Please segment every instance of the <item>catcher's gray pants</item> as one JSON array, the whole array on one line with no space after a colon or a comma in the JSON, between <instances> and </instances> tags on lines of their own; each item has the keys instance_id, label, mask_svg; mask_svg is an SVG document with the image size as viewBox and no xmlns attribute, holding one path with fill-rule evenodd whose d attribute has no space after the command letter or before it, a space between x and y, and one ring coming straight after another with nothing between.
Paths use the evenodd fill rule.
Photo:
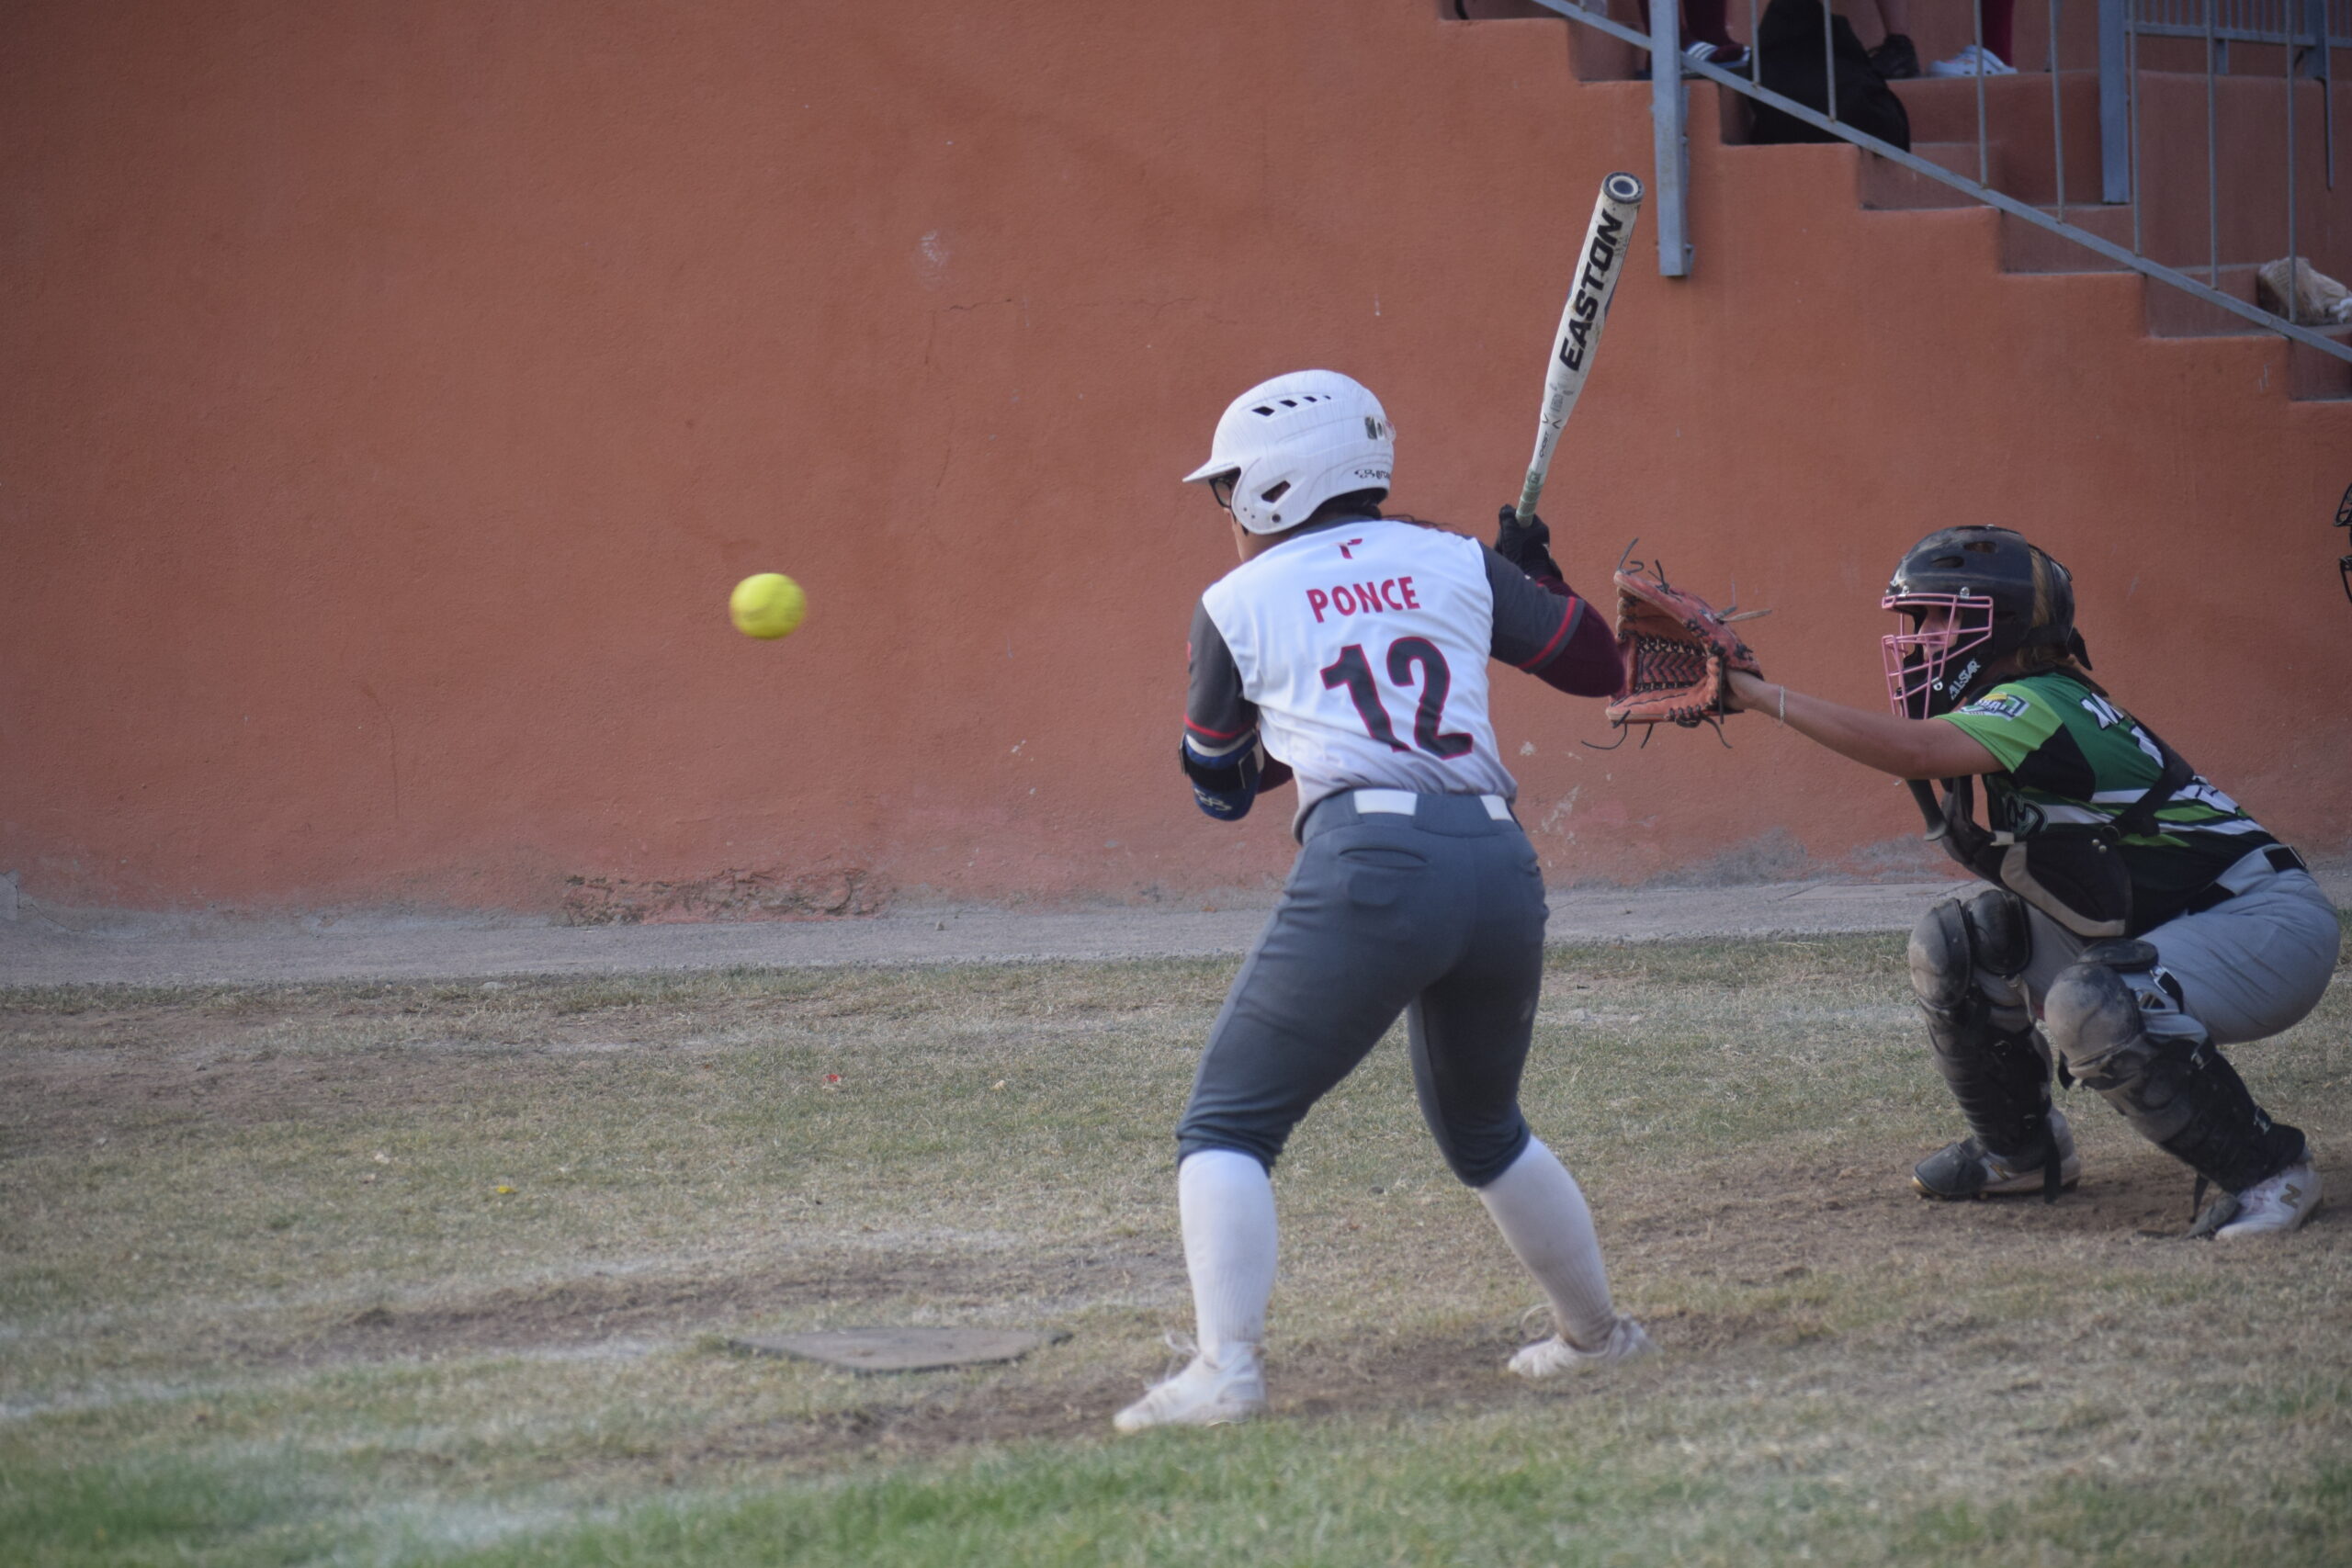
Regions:
<instances>
[{"instance_id":1,"label":"catcher's gray pants","mask_svg":"<svg viewBox=\"0 0 2352 1568\"><path fill-rule=\"evenodd\" d=\"M1272 916L1242 965L1212 1031L1179 1132L1179 1158L1212 1147L1242 1151L1271 1168L1297 1122L1365 1056L1402 1010L1408 1020L1411 1059L1421 1111L1451 1168L1469 1186L1484 1187L1517 1160L1530 1136L1516 1099L1540 987L1546 905L1534 851L1498 797L1361 789L1326 798L1306 818L1301 852Z\"/></svg>"},{"instance_id":2,"label":"catcher's gray pants","mask_svg":"<svg viewBox=\"0 0 2352 1568\"><path fill-rule=\"evenodd\" d=\"M2309 1013L2330 984L2342 935L2335 907L2307 871L2274 869L2259 850L2247 856L2219 880L2235 895L2205 911L2178 918L2146 933L2143 939L2157 949L2161 966L2181 987L2177 998L2161 985L2134 985L2149 1037L2206 1040L2223 1045L2265 1038L2290 1027ZM2028 967L2012 982L1979 971L1978 980L1996 1005L1996 1022L2022 1028L2024 1008L2038 1019L2052 981L2076 960L2088 942L2035 909L2028 908L2033 945Z\"/></svg>"}]
</instances>

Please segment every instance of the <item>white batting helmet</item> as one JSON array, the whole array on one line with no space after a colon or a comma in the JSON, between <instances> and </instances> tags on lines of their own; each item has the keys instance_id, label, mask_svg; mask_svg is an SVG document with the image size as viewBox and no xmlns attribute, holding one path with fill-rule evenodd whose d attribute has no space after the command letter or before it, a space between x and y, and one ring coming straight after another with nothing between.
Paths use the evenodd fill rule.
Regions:
<instances>
[{"instance_id":1,"label":"white batting helmet","mask_svg":"<svg viewBox=\"0 0 2352 1568\"><path fill-rule=\"evenodd\" d=\"M1216 426L1208 462L1186 477L1185 482L1207 482L1242 526L1255 535L1279 533L1303 523L1325 502L1337 495L1391 488L1395 435L1381 405L1369 390L1347 376L1327 370L1306 370L1278 377L1249 390L1228 407Z\"/></svg>"}]
</instances>

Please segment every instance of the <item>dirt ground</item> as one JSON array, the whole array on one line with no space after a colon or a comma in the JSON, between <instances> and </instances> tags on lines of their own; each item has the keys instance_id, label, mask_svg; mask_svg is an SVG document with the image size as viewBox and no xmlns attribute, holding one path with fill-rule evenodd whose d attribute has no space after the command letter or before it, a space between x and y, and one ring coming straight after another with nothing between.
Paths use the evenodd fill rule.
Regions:
<instances>
[{"instance_id":1,"label":"dirt ground","mask_svg":"<svg viewBox=\"0 0 2352 1568\"><path fill-rule=\"evenodd\" d=\"M1178 905L1029 909L968 906L898 908L865 917L703 923L572 926L516 919L445 919L367 913L262 919L204 914L161 916L47 910L24 897L0 924L0 985L266 983L643 972L669 970L1216 956L1243 953L1262 924L1272 896L1266 891ZM1552 895L1551 939L1557 943L1903 930L1952 884L1917 878L1902 882L1754 884L1720 888L1577 889ZM2352 898L2352 868L2346 868L2341 893Z\"/></svg>"},{"instance_id":2,"label":"dirt ground","mask_svg":"<svg viewBox=\"0 0 2352 1568\"><path fill-rule=\"evenodd\" d=\"M206 912L164 915L48 908L22 894L0 902L0 986L112 984L153 986L445 978L715 969L1223 956L1243 953L1261 928L1273 894L1261 890L1191 902L1051 908L909 904L842 918L580 926L519 918L418 916L370 911L260 918ZM1749 883L1702 887L1577 888L1552 893L1549 940L1557 944L1907 931L1927 906L1962 885L1938 875L1894 880ZM2339 907L2352 908L2352 859L2313 868Z\"/></svg>"}]
</instances>

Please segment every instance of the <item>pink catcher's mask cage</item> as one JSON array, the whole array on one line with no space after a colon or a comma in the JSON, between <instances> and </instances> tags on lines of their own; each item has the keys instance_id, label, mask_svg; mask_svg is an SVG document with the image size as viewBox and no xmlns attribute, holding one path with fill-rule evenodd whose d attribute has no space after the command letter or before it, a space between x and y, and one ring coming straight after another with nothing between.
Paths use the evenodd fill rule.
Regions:
<instances>
[{"instance_id":1,"label":"pink catcher's mask cage","mask_svg":"<svg viewBox=\"0 0 2352 1568\"><path fill-rule=\"evenodd\" d=\"M1946 688L1947 674L1965 655L1991 641L1996 606L1990 595L1913 593L1883 597L1881 608L1897 613L1899 630L1883 637L1882 642L1891 707L1897 717L1923 718L1939 710L1930 705L1933 693L1946 692L1945 710L1955 705L1961 691Z\"/></svg>"}]
</instances>

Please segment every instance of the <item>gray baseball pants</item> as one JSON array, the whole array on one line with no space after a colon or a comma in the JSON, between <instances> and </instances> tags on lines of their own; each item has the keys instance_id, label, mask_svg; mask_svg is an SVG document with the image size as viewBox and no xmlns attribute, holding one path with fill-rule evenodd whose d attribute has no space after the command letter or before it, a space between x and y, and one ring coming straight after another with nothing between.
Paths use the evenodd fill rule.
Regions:
<instances>
[{"instance_id":1,"label":"gray baseball pants","mask_svg":"<svg viewBox=\"0 0 2352 1568\"><path fill-rule=\"evenodd\" d=\"M2206 911L2178 918L2144 934L2181 993L2127 976L2140 1002L2149 1037L2201 1039L2225 1045L2267 1038L2294 1025L2311 1011L2330 984L2342 935L2335 907L2314 879L2302 870L2275 871L2257 851L2221 879L2240 891ZM2022 1028L2024 1009L2039 1017L2043 998L2059 973L2075 963L2088 942L2034 908L2028 910L2033 946L2027 968L2011 981L1979 971L1978 980L1996 1005L1996 1021Z\"/></svg>"},{"instance_id":2,"label":"gray baseball pants","mask_svg":"<svg viewBox=\"0 0 2352 1568\"><path fill-rule=\"evenodd\" d=\"M1245 1152L1271 1170L1296 1122L1368 1054L1402 1011L1408 1019L1411 1061L1420 1109L1451 1169L1474 1189L1494 1181L1520 1156L1530 1137L1517 1098L1540 987L1546 905L1532 846L1498 797L1365 790L1335 795L1316 805L1304 826L1302 850L1270 920L1243 964L1212 1031L1179 1132L1179 1158L1210 1148ZM1405 803L1410 813L1364 807Z\"/></svg>"}]
</instances>

